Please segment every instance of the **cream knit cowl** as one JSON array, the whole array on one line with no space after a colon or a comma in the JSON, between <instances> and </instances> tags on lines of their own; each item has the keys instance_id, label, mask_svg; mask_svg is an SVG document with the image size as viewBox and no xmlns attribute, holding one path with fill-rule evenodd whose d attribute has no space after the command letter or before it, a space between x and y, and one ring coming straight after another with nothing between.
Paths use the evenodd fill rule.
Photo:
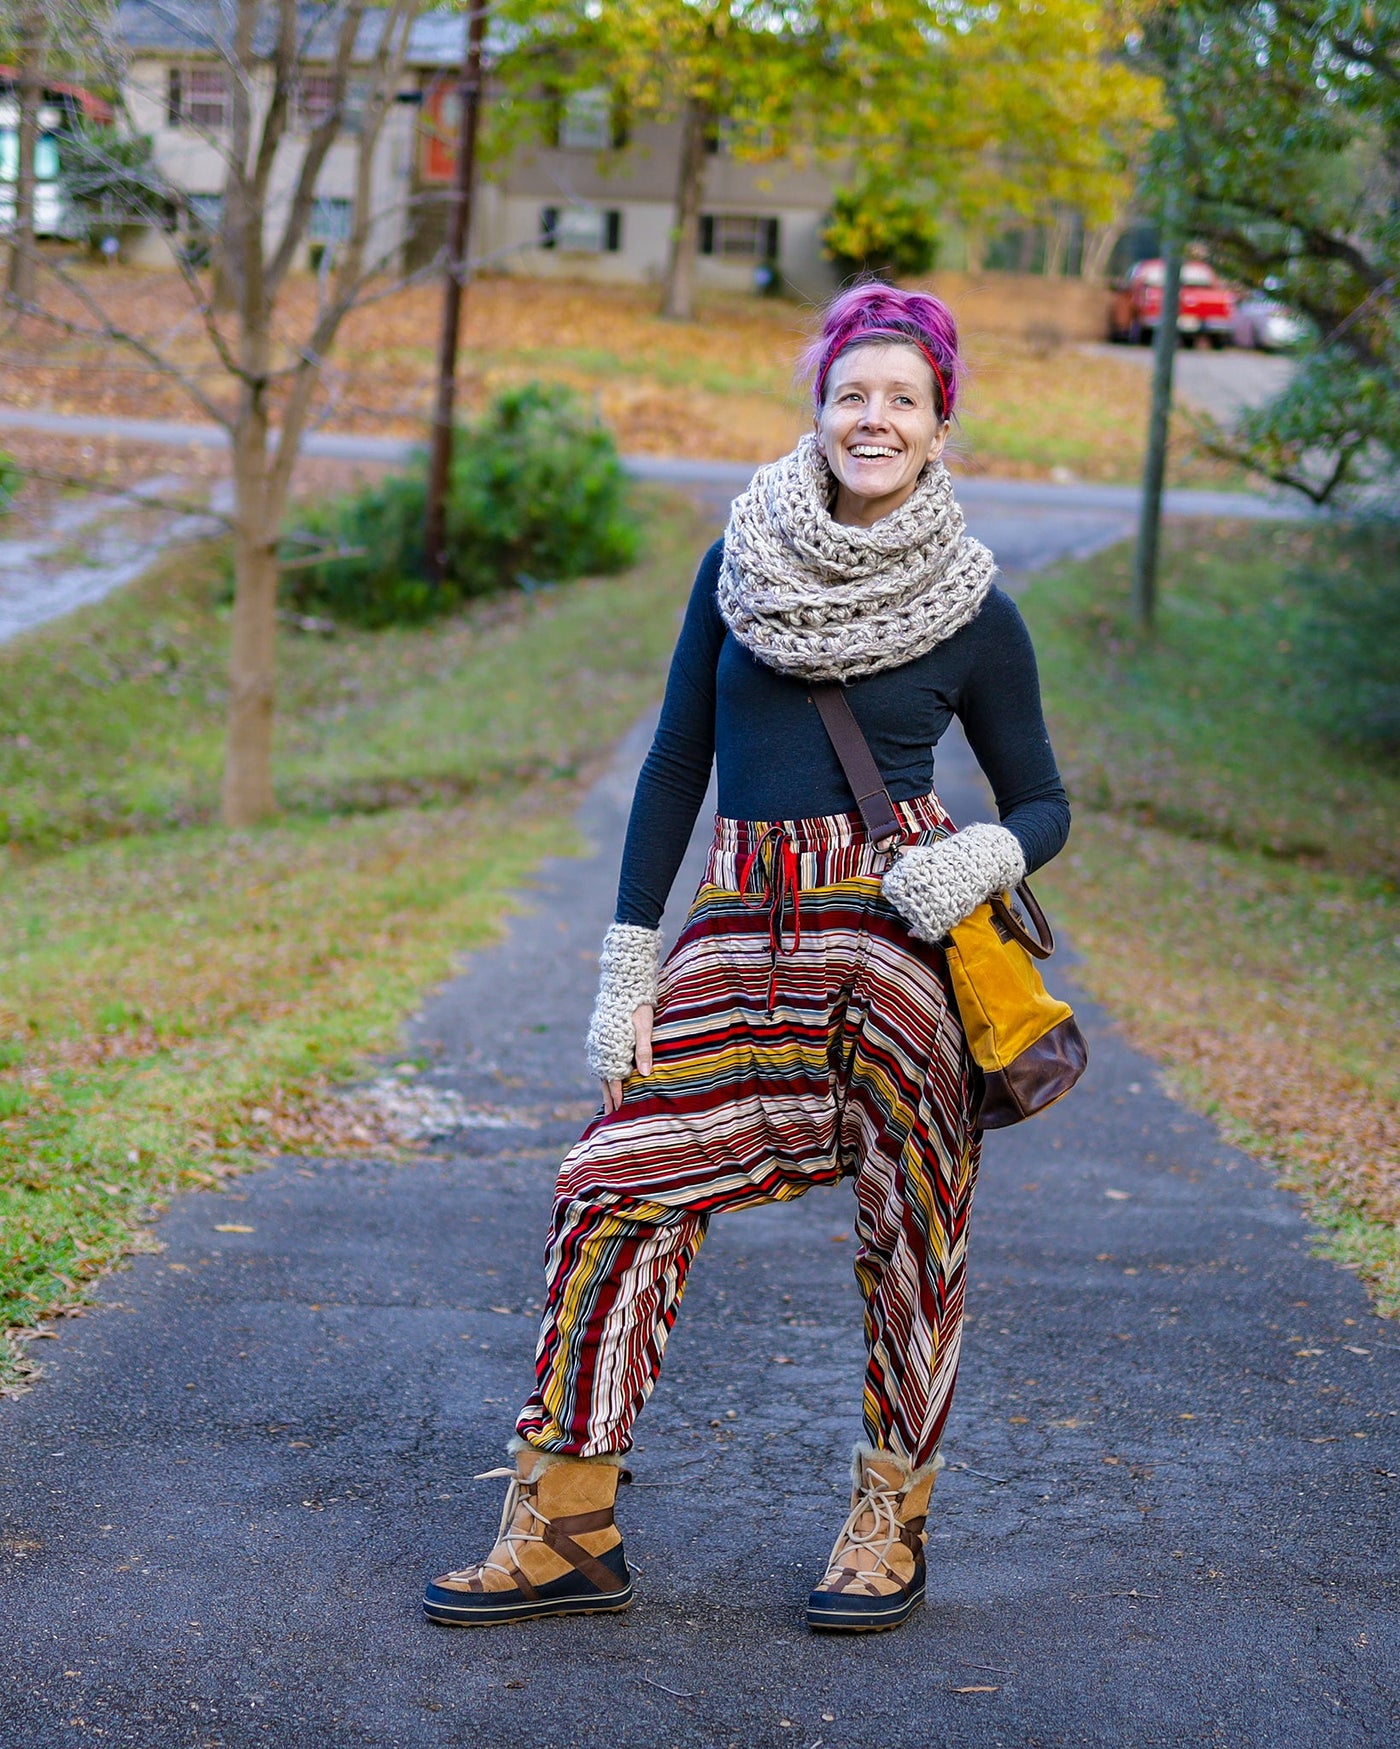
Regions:
<instances>
[{"instance_id":1,"label":"cream knit cowl","mask_svg":"<svg viewBox=\"0 0 1400 1749\"><path fill-rule=\"evenodd\" d=\"M996 563L987 548L967 534L948 471L939 460L928 464L906 502L868 528L838 524L830 513L837 483L813 436L805 436L789 456L761 469L731 508L717 593L720 612L731 633L763 663L785 674L816 681L847 681L913 661L975 618L991 586Z\"/></svg>"}]
</instances>

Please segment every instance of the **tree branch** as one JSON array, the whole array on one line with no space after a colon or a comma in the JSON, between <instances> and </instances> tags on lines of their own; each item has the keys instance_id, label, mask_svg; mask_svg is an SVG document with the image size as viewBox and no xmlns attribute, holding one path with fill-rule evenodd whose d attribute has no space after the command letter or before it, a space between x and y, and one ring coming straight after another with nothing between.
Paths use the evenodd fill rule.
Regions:
<instances>
[{"instance_id":1,"label":"tree branch","mask_svg":"<svg viewBox=\"0 0 1400 1749\"><path fill-rule=\"evenodd\" d=\"M410 30L422 0L396 0L385 16L375 58L376 75L357 144L355 190L350 234L339 252L329 298L307 342L284 409L269 490L279 504L285 500L319 374L320 363L365 283L364 258L370 228L374 162L389 103L390 90L400 77Z\"/></svg>"},{"instance_id":2,"label":"tree branch","mask_svg":"<svg viewBox=\"0 0 1400 1749\"><path fill-rule=\"evenodd\" d=\"M1400 68L1382 47L1342 33L1322 19L1309 17L1303 9L1289 0L1275 0L1274 9L1280 19L1290 24L1305 37L1313 40L1322 35L1350 59L1368 67L1380 76L1400 88Z\"/></svg>"},{"instance_id":3,"label":"tree branch","mask_svg":"<svg viewBox=\"0 0 1400 1749\"><path fill-rule=\"evenodd\" d=\"M78 338L101 339L129 348L142 358L159 374L175 381L208 416L225 429L231 429L231 417L205 394L189 375L163 356L144 338L116 325L105 314L83 285L75 280L58 262L46 258L45 267L89 312L95 325L87 328L37 304L21 306L25 313L38 318L50 326Z\"/></svg>"},{"instance_id":4,"label":"tree branch","mask_svg":"<svg viewBox=\"0 0 1400 1749\"><path fill-rule=\"evenodd\" d=\"M231 517L207 504L148 494L119 481L98 476L73 474L60 470L33 466L26 463L23 470L25 477L74 489L112 497L115 501L129 501L137 506L165 510L182 515L206 517L228 528L233 526Z\"/></svg>"},{"instance_id":5,"label":"tree branch","mask_svg":"<svg viewBox=\"0 0 1400 1749\"><path fill-rule=\"evenodd\" d=\"M365 10L365 0L351 0L341 21L332 70L332 103L308 140L282 234L267 270L268 295L274 296L290 267L307 227L315 195L315 187L326 158L344 124L351 60Z\"/></svg>"}]
</instances>

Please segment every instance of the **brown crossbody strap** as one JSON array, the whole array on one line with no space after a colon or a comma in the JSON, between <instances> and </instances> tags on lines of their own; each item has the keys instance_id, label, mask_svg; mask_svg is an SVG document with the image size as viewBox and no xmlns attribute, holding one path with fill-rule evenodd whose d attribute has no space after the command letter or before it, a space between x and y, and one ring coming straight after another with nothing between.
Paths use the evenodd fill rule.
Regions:
<instances>
[{"instance_id":1,"label":"brown crossbody strap","mask_svg":"<svg viewBox=\"0 0 1400 1749\"><path fill-rule=\"evenodd\" d=\"M890 838L902 836L904 828L864 735L851 710L843 688L835 683L811 686L810 695L819 712L856 801L869 837L877 845Z\"/></svg>"},{"instance_id":2,"label":"brown crossbody strap","mask_svg":"<svg viewBox=\"0 0 1400 1749\"><path fill-rule=\"evenodd\" d=\"M844 689L835 684L813 685L809 694L819 711L872 841L877 844L892 837L902 836L904 828L865 737L850 708ZM1045 960L1054 952L1054 938L1049 923L1025 880L1020 881L1014 891L1036 931L1033 936L1000 894L991 899L993 910L1004 931L1036 959Z\"/></svg>"}]
</instances>

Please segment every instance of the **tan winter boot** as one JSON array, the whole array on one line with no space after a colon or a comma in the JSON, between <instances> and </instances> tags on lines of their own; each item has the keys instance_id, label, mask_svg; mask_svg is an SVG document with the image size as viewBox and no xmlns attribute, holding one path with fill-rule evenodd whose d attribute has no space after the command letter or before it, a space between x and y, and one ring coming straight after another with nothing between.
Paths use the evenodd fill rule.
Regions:
<instances>
[{"instance_id":1,"label":"tan winter boot","mask_svg":"<svg viewBox=\"0 0 1400 1749\"><path fill-rule=\"evenodd\" d=\"M431 1621L452 1625L491 1625L553 1614L622 1611L631 1604L633 1589L613 1511L618 1482L631 1479L620 1457L575 1458L544 1452L517 1442L515 1468L484 1472L485 1476L511 1477L495 1545L485 1561L435 1579L426 1586L424 1610Z\"/></svg>"},{"instance_id":2,"label":"tan winter boot","mask_svg":"<svg viewBox=\"0 0 1400 1749\"><path fill-rule=\"evenodd\" d=\"M938 1456L916 1472L900 1455L857 1443L851 1468L854 1484L851 1510L830 1555L826 1574L808 1600L807 1619L810 1628L831 1631L873 1631L901 1625L925 1597L925 1520L932 1488L943 1459Z\"/></svg>"}]
</instances>

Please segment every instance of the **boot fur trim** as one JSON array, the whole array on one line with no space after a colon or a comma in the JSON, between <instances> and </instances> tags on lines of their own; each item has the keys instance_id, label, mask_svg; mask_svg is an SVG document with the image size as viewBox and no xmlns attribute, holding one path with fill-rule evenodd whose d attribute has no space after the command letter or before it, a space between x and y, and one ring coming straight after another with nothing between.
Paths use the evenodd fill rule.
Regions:
<instances>
[{"instance_id":1,"label":"boot fur trim","mask_svg":"<svg viewBox=\"0 0 1400 1749\"><path fill-rule=\"evenodd\" d=\"M514 1435L508 1442L507 1450L512 1459L522 1452L533 1452L535 1459L528 1473L521 1478L530 1482L536 1481L548 1470L559 1465L580 1463L616 1468L624 1472L624 1479L630 1479L626 1470L626 1454L609 1453L586 1457L551 1452L534 1447L519 1435Z\"/></svg>"},{"instance_id":2,"label":"boot fur trim","mask_svg":"<svg viewBox=\"0 0 1400 1749\"><path fill-rule=\"evenodd\" d=\"M905 1491L926 1478L935 1478L945 1466L945 1461L940 1451L925 1465L914 1469L902 1454L885 1449L876 1448L863 1441L858 1441L853 1445L851 1473L853 1484L859 1488L864 1478L864 1464L866 1460L877 1460L883 1464L897 1464L901 1473L900 1492Z\"/></svg>"}]
</instances>

